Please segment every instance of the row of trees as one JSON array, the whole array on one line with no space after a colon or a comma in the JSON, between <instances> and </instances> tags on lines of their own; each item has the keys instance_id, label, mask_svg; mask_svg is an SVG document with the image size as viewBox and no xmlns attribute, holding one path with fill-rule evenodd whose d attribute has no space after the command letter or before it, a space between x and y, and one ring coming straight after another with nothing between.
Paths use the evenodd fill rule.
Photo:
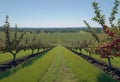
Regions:
<instances>
[{"instance_id":1,"label":"row of trees","mask_svg":"<svg viewBox=\"0 0 120 82\"><path fill-rule=\"evenodd\" d=\"M88 42L87 40L80 40L82 41L77 40L79 41L75 41L69 42L71 41L64 43L66 44L62 46L64 46L71 50L75 52L79 52L78 51L81 53L82 53L82 49L86 49L89 45L91 41Z\"/></svg>"},{"instance_id":2,"label":"row of trees","mask_svg":"<svg viewBox=\"0 0 120 82\"><path fill-rule=\"evenodd\" d=\"M111 62L111 58L120 56L120 19L117 20L117 23L113 22L116 20L116 14L118 14L118 7L120 2L119 0L115 0L114 4L114 8L113 6L112 11L108 20L109 20L109 24L110 26L107 25L105 19L105 15L102 14L97 2L93 2L92 5L94 9L95 16L91 19L101 25L104 33L104 38L101 39L98 35L98 33L93 29L92 28L88 22L84 20L83 21L86 25L88 28L89 33L91 33L91 35L92 35L94 39L88 42L86 41L81 42L77 41L75 42L71 42L72 45L67 45L67 47L68 47L72 50L77 51L75 50L80 50L80 52L82 48L83 49L87 51L85 52L89 52L90 56L90 58L92 53L99 54L101 58L107 58L108 60L109 67L112 67Z\"/></svg>"},{"instance_id":3,"label":"row of trees","mask_svg":"<svg viewBox=\"0 0 120 82\"><path fill-rule=\"evenodd\" d=\"M5 35L4 39L6 40L2 40L0 37L0 51L4 52L8 52L12 54L13 57L12 62L15 62L16 58L16 56L21 50L25 50L30 49L32 50L32 54L31 52L32 55L35 49L39 50L38 51L38 53L41 48L44 50L48 49L49 48L54 47L49 43L43 43L40 39L35 37L31 37L31 35L27 36L26 37L27 33L26 31L24 32L22 32L18 33L17 26L16 24L15 27L14 33L12 32L13 33L11 36L10 25L8 19L10 17L6 16L6 18L5 23L3 27Z\"/></svg>"}]
</instances>

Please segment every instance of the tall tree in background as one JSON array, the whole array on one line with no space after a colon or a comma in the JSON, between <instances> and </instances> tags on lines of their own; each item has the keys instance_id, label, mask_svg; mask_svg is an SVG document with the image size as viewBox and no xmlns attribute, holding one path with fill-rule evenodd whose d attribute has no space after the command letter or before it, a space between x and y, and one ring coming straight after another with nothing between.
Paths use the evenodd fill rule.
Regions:
<instances>
[{"instance_id":1,"label":"tall tree in background","mask_svg":"<svg viewBox=\"0 0 120 82\"><path fill-rule=\"evenodd\" d=\"M24 36L26 32L24 32L18 37L17 25L15 25L15 31L13 39L13 41L10 35L10 25L8 21L8 17L9 18L7 14L5 23L3 27L4 27L5 37L5 49L4 47L3 51L11 53L13 56L12 62L15 62L17 53L21 51L20 50L22 49L23 46L19 43L21 43Z\"/></svg>"}]
</instances>

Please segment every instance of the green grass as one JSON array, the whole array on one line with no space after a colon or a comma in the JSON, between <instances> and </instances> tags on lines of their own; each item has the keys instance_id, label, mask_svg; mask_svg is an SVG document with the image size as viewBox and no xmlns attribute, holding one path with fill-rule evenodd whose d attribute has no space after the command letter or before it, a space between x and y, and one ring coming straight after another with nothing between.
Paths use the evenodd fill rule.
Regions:
<instances>
[{"instance_id":1,"label":"green grass","mask_svg":"<svg viewBox=\"0 0 120 82\"><path fill-rule=\"evenodd\" d=\"M120 61L120 57L113 57L113 59L111 58L112 65L119 67L120 67L120 63L119 65ZM100 58L100 56L95 54L92 54L92 57L105 62L108 63L108 59L106 58ZM82 53L89 56L89 52L88 54L85 50L82 50Z\"/></svg>"},{"instance_id":2,"label":"green grass","mask_svg":"<svg viewBox=\"0 0 120 82\"><path fill-rule=\"evenodd\" d=\"M76 55L70 51L65 48L61 46L58 46L56 47L44 55L39 57L40 58L35 59L34 62L29 65L25 66L25 67L20 69L13 74L7 77L0 80L0 82L115 82L117 81L113 81L109 76L104 73L100 72L100 70L99 70L83 59L77 55ZM14 68L9 71L14 72L15 70L15 68ZM22 67L22 64L18 66L21 67Z\"/></svg>"},{"instance_id":3,"label":"green grass","mask_svg":"<svg viewBox=\"0 0 120 82\"><path fill-rule=\"evenodd\" d=\"M56 48L55 52L54 50L55 56L52 63L48 69L48 70L40 80L39 82L55 82L53 81L58 82L75 82L76 78L75 80L75 74L73 72L67 65L68 62L66 60L63 53L61 51L61 47L56 47Z\"/></svg>"},{"instance_id":4,"label":"green grass","mask_svg":"<svg viewBox=\"0 0 120 82\"><path fill-rule=\"evenodd\" d=\"M100 70L99 70L91 65L91 64L86 61L77 55L76 55L72 52L71 52L68 50L64 48L63 47L62 52L64 52L67 62L68 61L67 65L68 63L68 65L73 71L76 75L77 81L80 82L116 82L114 81L108 76L104 73L100 72ZM102 77L103 76L105 77Z\"/></svg>"},{"instance_id":5,"label":"green grass","mask_svg":"<svg viewBox=\"0 0 120 82\"><path fill-rule=\"evenodd\" d=\"M28 60L27 60L20 65L11 69L1 73L0 75L0 79L7 77L15 73L19 70L25 67L33 64L34 62L35 61L44 55L44 53L42 53L38 55Z\"/></svg>"},{"instance_id":6,"label":"green grass","mask_svg":"<svg viewBox=\"0 0 120 82\"><path fill-rule=\"evenodd\" d=\"M31 64L26 66L23 68L22 68L24 63L20 65L19 66L19 67L14 68L10 70L10 74L11 73L15 71L16 72L13 74L8 76L8 77L0 79L0 82L39 82L40 77L42 77L47 70L53 59L55 54L54 55L54 50L56 49L54 49L52 50L47 53L45 53L47 54L42 56L42 58L40 55L39 59L38 59ZM14 71L17 69L18 69L20 70ZM20 67L21 69L19 69Z\"/></svg>"},{"instance_id":7,"label":"green grass","mask_svg":"<svg viewBox=\"0 0 120 82\"><path fill-rule=\"evenodd\" d=\"M0 53L0 62L3 62L8 60L12 60L13 55L8 52L4 53ZM25 50L27 51L22 50L15 56L18 58L22 57L23 56L30 55L32 52L31 50ZM37 53L37 48L34 52L35 53ZM39 50L42 51L42 50L43 49Z\"/></svg>"},{"instance_id":8,"label":"green grass","mask_svg":"<svg viewBox=\"0 0 120 82\"><path fill-rule=\"evenodd\" d=\"M32 37L41 38L40 39L41 41L45 41L52 42L55 44L58 44L58 38L60 38L61 44L63 44L67 41L79 41L77 40L81 41L85 39L88 40L89 40L93 39L91 34L87 33L88 32L84 33L86 32L74 33L59 33L55 32L57 33L46 33L48 34L44 33L45 34L40 33L36 34L36 33L29 34L31 33L26 33L25 37L33 38ZM5 40L5 34L2 32L0 32L0 35L3 35L1 36L0 37L4 42ZM12 37L13 37L12 33L11 36ZM32 36L30 37L28 36Z\"/></svg>"}]
</instances>

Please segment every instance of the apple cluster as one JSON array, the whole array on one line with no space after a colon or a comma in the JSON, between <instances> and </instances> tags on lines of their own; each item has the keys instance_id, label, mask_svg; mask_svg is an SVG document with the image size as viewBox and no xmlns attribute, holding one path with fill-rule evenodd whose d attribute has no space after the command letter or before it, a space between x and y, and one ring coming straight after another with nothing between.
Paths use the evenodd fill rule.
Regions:
<instances>
[{"instance_id":1,"label":"apple cluster","mask_svg":"<svg viewBox=\"0 0 120 82\"><path fill-rule=\"evenodd\" d=\"M112 55L113 56L118 57L116 56L120 56L120 38L118 38L116 37L116 33L110 30L109 30L107 25L104 25L103 27L106 33L112 38L109 42L110 43L105 43L100 46L98 52L99 50L98 54L99 53L101 58L107 58Z\"/></svg>"},{"instance_id":2,"label":"apple cluster","mask_svg":"<svg viewBox=\"0 0 120 82\"><path fill-rule=\"evenodd\" d=\"M103 28L107 34L111 37L115 37L116 35L116 33L110 30L109 30L107 25L103 25Z\"/></svg>"}]
</instances>

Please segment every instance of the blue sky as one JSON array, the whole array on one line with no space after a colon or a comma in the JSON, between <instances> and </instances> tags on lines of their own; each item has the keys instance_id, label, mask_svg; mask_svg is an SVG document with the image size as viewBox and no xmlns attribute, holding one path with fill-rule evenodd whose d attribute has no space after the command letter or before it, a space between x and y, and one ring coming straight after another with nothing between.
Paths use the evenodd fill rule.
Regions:
<instances>
[{"instance_id":1,"label":"blue sky","mask_svg":"<svg viewBox=\"0 0 120 82\"><path fill-rule=\"evenodd\" d=\"M85 26L84 22L83 24L83 20L84 20L88 21L91 25L92 26L97 27L95 26L100 26L91 20L91 19L94 15L93 10L93 6L92 8L91 2L96 1L98 2L102 10L102 11L106 16L107 19L110 14L111 8L112 10L114 0L0 0L0 25L3 25L5 20L5 16L8 15L9 15L9 17L10 25L13 26L16 24L20 27L78 27ZM117 19L119 16L120 15L117 15ZM119 12L120 10L120 5L119 7Z\"/></svg>"}]
</instances>

